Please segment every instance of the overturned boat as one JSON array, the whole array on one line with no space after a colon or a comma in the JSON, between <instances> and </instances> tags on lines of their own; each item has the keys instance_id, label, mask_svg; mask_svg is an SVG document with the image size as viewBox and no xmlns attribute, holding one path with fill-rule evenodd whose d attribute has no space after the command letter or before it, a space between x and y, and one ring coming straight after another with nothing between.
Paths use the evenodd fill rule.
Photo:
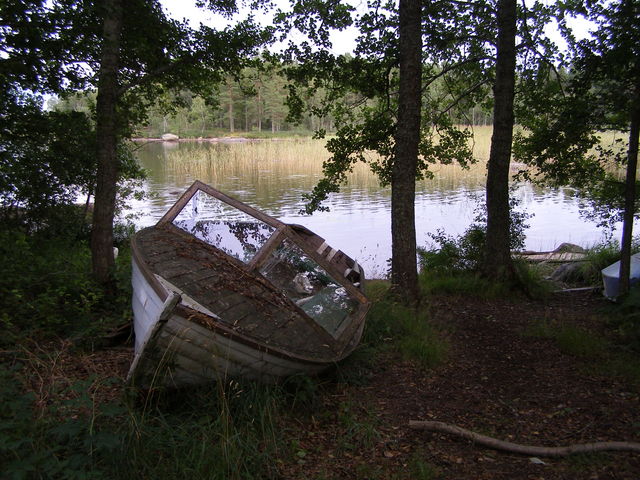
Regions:
<instances>
[{"instance_id":1,"label":"overturned boat","mask_svg":"<svg viewBox=\"0 0 640 480\"><path fill-rule=\"evenodd\" d=\"M603 289L604 296L611 300L616 300L620 294L619 282L620 283L620 260L608 266L601 270L603 281L604 291ZM638 253L631 255L630 260L629 285L633 285L640 281L640 253Z\"/></svg>"},{"instance_id":2,"label":"overturned boat","mask_svg":"<svg viewBox=\"0 0 640 480\"><path fill-rule=\"evenodd\" d=\"M132 273L135 340L135 356L128 375L129 382L138 387L195 385L230 378L241 378L269 382L297 374L315 374L348 356L358 344L362 334L369 302L363 293L364 273L357 263L342 252L328 246L324 240L303 226L283 223L197 180L156 225L137 232L132 239Z\"/></svg>"}]
</instances>

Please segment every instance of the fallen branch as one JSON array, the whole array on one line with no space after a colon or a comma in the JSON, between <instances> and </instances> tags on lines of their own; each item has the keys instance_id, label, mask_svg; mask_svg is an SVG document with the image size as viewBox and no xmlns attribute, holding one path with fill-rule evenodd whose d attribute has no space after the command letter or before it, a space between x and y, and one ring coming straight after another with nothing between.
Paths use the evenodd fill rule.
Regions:
<instances>
[{"instance_id":1,"label":"fallen branch","mask_svg":"<svg viewBox=\"0 0 640 480\"><path fill-rule=\"evenodd\" d=\"M409 421L409 427L413 429L424 430L446 433L464 438L472 441L478 444L492 449L525 455L533 456L560 457L580 453L588 453L602 451L627 451L640 452L640 443L633 442L613 441L579 444L560 447L542 447L526 445L503 441L473 432L469 430L453 425L435 421Z\"/></svg>"}]
</instances>

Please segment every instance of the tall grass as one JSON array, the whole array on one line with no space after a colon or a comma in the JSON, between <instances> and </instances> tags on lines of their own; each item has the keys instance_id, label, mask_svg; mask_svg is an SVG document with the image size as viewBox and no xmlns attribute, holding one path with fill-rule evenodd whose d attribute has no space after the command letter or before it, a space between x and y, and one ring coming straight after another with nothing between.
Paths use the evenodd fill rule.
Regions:
<instances>
[{"instance_id":1,"label":"tall grass","mask_svg":"<svg viewBox=\"0 0 640 480\"><path fill-rule=\"evenodd\" d=\"M448 352L448 344L442 336L432 325L425 309L413 309L400 304L387 294L386 285L380 282L376 295L378 299L373 304L369 313L363 341L367 344L372 345L379 349L390 348L396 350L406 359L414 362L422 368L428 369L436 366L445 360Z\"/></svg>"},{"instance_id":2,"label":"tall grass","mask_svg":"<svg viewBox=\"0 0 640 480\"><path fill-rule=\"evenodd\" d=\"M555 321L544 320L535 323L530 326L526 332L526 335L538 338L544 338L553 339L562 353L574 356L586 358L599 358L604 355L608 346L608 342L600 336L593 333L587 330L568 323Z\"/></svg>"},{"instance_id":3,"label":"tall grass","mask_svg":"<svg viewBox=\"0 0 640 480\"><path fill-rule=\"evenodd\" d=\"M280 436L277 432L279 417L284 396L280 387L248 383L229 382L181 392L166 392L146 404L145 409L131 409L124 444L127 459L118 469L118 478L165 478L232 479L273 478L275 474L272 458L278 456L282 447Z\"/></svg>"},{"instance_id":4,"label":"tall grass","mask_svg":"<svg viewBox=\"0 0 640 480\"><path fill-rule=\"evenodd\" d=\"M585 281L598 284L601 280L601 270L620 259L620 247L619 242L615 240L611 240L603 243L597 244L587 250L587 254L586 259L581 268L581 274ZM632 243L632 253L637 253L640 249L640 238L636 237Z\"/></svg>"},{"instance_id":5,"label":"tall grass","mask_svg":"<svg viewBox=\"0 0 640 480\"><path fill-rule=\"evenodd\" d=\"M636 336L632 339L621 337L622 343L616 343L602 335L560 319L544 319L530 325L523 334L527 336L552 340L563 354L569 355L580 358L588 368L601 375L621 377L636 388L640 386L640 360L635 349L638 345ZM611 329L610 333L615 337L615 332Z\"/></svg>"},{"instance_id":6,"label":"tall grass","mask_svg":"<svg viewBox=\"0 0 640 480\"><path fill-rule=\"evenodd\" d=\"M323 162L329 159L331 154L325 149L325 141L301 137L293 138L274 138L230 144L221 143L193 144L188 143L180 144L178 148L167 151L165 168L168 174L176 178L186 177L197 178L217 185L224 179L237 177L250 178L258 191L261 187L261 183L277 178L279 182L291 181L296 188L312 188L321 176ZM485 177L490 141L491 131L490 127L476 127L475 136L472 141L475 156L480 161L466 170L456 165L432 165L429 170L434 174L433 178L425 181L425 186L429 191L449 189L458 184L474 185L482 183ZM372 173L366 164L358 162L347 176L347 183L368 190L380 188L378 177ZM375 153L369 153L365 155L371 162L379 159ZM260 174L269 171L269 177Z\"/></svg>"},{"instance_id":7,"label":"tall grass","mask_svg":"<svg viewBox=\"0 0 640 480\"><path fill-rule=\"evenodd\" d=\"M265 181L289 182L298 189L304 186L312 187L322 174L322 163L329 158L329 153L325 150L323 141L310 139L289 139L275 140L275 139L253 142L246 142L234 144L212 144L205 147L181 145L180 149L169 152L167 156L167 169L171 174L179 176L187 175L217 184L226 179L236 177L254 179L257 191ZM367 166L362 163L356 163L348 177L349 181L364 188L379 188L379 183L376 177L370 173ZM269 172L269 177L261 174L265 172Z\"/></svg>"},{"instance_id":8,"label":"tall grass","mask_svg":"<svg viewBox=\"0 0 640 480\"><path fill-rule=\"evenodd\" d=\"M0 417L0 470L3 478L72 479L160 479L264 479L277 477L273 459L284 455L279 428L280 413L287 410L280 405L285 397L279 387L236 383L222 384L181 392L167 392L142 406L127 405L121 398L98 402L91 385L93 380L78 380L59 390L43 404L35 393L23 393L21 383L29 372L13 371L0 364L0 398L4 407Z\"/></svg>"}]
</instances>

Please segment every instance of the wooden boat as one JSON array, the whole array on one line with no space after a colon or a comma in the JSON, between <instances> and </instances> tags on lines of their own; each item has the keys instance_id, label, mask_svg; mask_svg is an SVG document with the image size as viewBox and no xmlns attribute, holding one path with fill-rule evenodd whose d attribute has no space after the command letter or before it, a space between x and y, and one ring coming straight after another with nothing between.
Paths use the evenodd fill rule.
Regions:
<instances>
[{"instance_id":1,"label":"wooden boat","mask_svg":"<svg viewBox=\"0 0 640 480\"><path fill-rule=\"evenodd\" d=\"M322 238L300 225L286 224L232 198L197 180L156 225L137 232L132 239L132 273L135 340L135 355L128 378L133 385L147 388L155 385L172 386L194 385L235 377L271 382L296 374L316 374L348 356L358 344L361 337L369 302L363 293L364 273L357 263L342 252L328 246Z\"/></svg>"}]
</instances>

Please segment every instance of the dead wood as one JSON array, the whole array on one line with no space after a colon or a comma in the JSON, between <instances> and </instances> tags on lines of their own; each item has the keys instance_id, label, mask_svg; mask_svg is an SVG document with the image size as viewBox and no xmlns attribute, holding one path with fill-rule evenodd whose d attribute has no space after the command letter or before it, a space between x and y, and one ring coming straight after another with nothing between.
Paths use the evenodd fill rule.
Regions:
<instances>
[{"instance_id":1,"label":"dead wood","mask_svg":"<svg viewBox=\"0 0 640 480\"><path fill-rule=\"evenodd\" d=\"M519 444L500 440L473 432L458 426L436 421L409 421L409 427L413 429L439 432L461 437L483 446L493 449L519 454L532 456L561 457L579 453L588 453L602 451L627 451L640 452L640 443L620 441L614 441L598 442L557 447L543 447Z\"/></svg>"}]
</instances>

